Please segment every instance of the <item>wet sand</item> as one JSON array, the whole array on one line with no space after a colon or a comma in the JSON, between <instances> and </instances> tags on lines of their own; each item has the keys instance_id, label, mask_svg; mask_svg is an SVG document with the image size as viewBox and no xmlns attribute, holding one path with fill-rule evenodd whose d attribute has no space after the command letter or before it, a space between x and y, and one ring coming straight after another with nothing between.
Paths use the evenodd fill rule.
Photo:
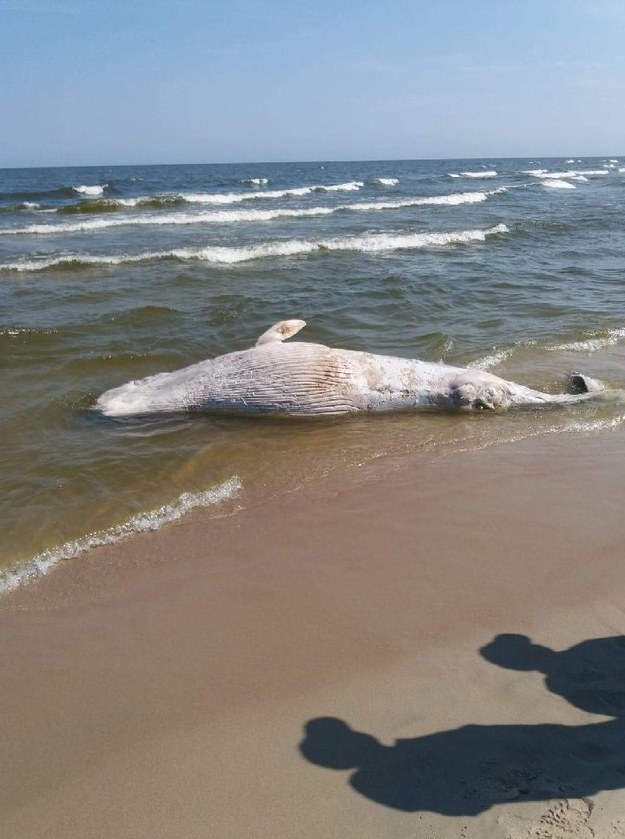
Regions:
<instances>
[{"instance_id":1,"label":"wet sand","mask_svg":"<svg viewBox=\"0 0 625 839\"><path fill-rule=\"evenodd\" d=\"M0 599L2 711L0 715L0 836L65 839L137 837L256 839L495 837L617 837L625 834L625 655L617 638L625 635L625 586L622 434L618 431L594 436L560 435L435 459L415 456L382 460L330 476L302 489L217 520L196 512L174 525L64 563L46 578Z\"/></svg>"}]
</instances>

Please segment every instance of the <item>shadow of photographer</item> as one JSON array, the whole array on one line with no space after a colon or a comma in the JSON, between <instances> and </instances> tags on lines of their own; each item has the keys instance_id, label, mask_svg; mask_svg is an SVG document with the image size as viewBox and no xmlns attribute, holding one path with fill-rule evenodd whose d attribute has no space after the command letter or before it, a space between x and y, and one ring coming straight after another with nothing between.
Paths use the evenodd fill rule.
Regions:
<instances>
[{"instance_id":1,"label":"shadow of photographer","mask_svg":"<svg viewBox=\"0 0 625 839\"><path fill-rule=\"evenodd\" d=\"M429 811L447 815L476 815L499 803L515 801L538 801L561 797L586 797L604 790L625 788L625 636L588 640L560 653L533 643L523 635L499 635L480 651L485 659L501 667L523 671L538 670L544 674L546 688L582 710L611 717L606 721L577 726L554 724L522 725L471 725L414 738L398 740L388 747L369 734L353 730L346 722L330 716L309 720L299 750L308 761L330 769L353 771L348 781L354 790L381 805L408 812Z\"/></svg>"}]
</instances>

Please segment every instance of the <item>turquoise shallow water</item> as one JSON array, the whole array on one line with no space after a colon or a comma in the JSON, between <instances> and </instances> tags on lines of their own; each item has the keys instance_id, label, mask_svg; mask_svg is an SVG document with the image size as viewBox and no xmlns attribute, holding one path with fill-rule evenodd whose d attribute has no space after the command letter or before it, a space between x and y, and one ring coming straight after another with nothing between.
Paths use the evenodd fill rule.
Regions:
<instances>
[{"instance_id":1,"label":"turquoise shallow water","mask_svg":"<svg viewBox=\"0 0 625 839\"><path fill-rule=\"evenodd\" d=\"M290 489L315 476L394 451L447 452L545 432L587 434L606 427L619 428L625 409L620 400L563 409L474 416L400 415L297 422L219 417L107 421L91 410L99 392L132 379L249 346L274 321L295 316L309 321L302 338L350 348L480 366L535 387L558 391L568 370L576 366L621 388L625 349L624 252L625 159L424 161L0 170L0 351L3 399L0 404L0 566L23 567L37 555L41 566L96 541L115 540L131 530L158 526L196 505L245 504L246 498Z\"/></svg>"}]
</instances>

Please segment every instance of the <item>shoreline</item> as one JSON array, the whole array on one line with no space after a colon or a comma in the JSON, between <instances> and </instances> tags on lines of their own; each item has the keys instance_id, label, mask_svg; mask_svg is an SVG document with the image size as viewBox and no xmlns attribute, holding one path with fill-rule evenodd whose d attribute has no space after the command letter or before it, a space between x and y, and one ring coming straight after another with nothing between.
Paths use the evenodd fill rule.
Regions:
<instances>
[{"instance_id":1,"label":"shoreline","mask_svg":"<svg viewBox=\"0 0 625 839\"><path fill-rule=\"evenodd\" d=\"M485 660L479 651L503 633L521 633L556 651L590 639L625 634L625 579L620 555L624 530L619 501L625 470L619 432L540 437L446 457L392 456L326 476L292 493L251 504L231 517L215 518L198 509L160 531L143 533L61 564L49 575L0 598L1 672L8 712L0 718L4 751L0 789L0 834L34 837L254 837L529 836L547 812L557 811L571 832L553 836L619 835L616 825L625 797L605 766L574 796L564 795L568 781L517 795L519 779L502 781L494 794L492 776L474 778L474 812L446 812L433 786L425 808L402 809L386 799L366 771L314 765L315 747L301 744L311 720L332 717L388 746L470 726L590 726L611 719L576 707L546 688L540 674L505 670ZM507 756L510 779L519 767ZM448 800L456 803L457 788L447 789ZM593 808L578 803L591 795Z\"/></svg>"}]
</instances>

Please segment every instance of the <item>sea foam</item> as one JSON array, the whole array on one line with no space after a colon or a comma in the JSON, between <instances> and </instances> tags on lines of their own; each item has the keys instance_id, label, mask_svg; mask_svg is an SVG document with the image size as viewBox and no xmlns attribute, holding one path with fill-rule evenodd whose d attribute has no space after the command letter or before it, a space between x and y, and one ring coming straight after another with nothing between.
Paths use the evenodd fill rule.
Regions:
<instances>
[{"instance_id":1,"label":"sea foam","mask_svg":"<svg viewBox=\"0 0 625 839\"><path fill-rule=\"evenodd\" d=\"M599 170L578 170L556 171L553 172L545 169L536 169L532 170L525 170L521 173L535 177L549 179L555 179L570 178L578 176L594 177L595 176L605 176L610 173L603 169Z\"/></svg>"},{"instance_id":2,"label":"sea foam","mask_svg":"<svg viewBox=\"0 0 625 839\"><path fill-rule=\"evenodd\" d=\"M547 188L566 189L576 189L575 185L568 182L562 179L556 178L558 179L545 179L542 181L542 185Z\"/></svg>"},{"instance_id":3,"label":"sea foam","mask_svg":"<svg viewBox=\"0 0 625 839\"><path fill-rule=\"evenodd\" d=\"M82 185L73 187L73 191L81 195L85 195L91 197L98 197L102 195L108 184L102 185Z\"/></svg>"},{"instance_id":4,"label":"sea foam","mask_svg":"<svg viewBox=\"0 0 625 839\"><path fill-rule=\"evenodd\" d=\"M316 185L290 188L281 190L271 190L246 193L181 193L180 198L188 203L211 204L228 204L251 200L264 199L274 199L286 197L300 197L317 192L348 192L360 190L365 184L361 181L353 181L331 185ZM136 199L139 203L142 199Z\"/></svg>"},{"instance_id":5,"label":"sea foam","mask_svg":"<svg viewBox=\"0 0 625 839\"><path fill-rule=\"evenodd\" d=\"M355 251L365 253L372 253L405 249L416 249L482 242L489 236L508 232L506 225L500 224L485 230L467 230L451 232L444 232L397 234L383 233L316 240L291 240L272 242L260 245L247 247L211 247L200 249L181 249L171 253L183 259L191 258L227 264L232 264L257 258L273 256L288 256L327 251Z\"/></svg>"},{"instance_id":6,"label":"sea foam","mask_svg":"<svg viewBox=\"0 0 625 839\"><path fill-rule=\"evenodd\" d=\"M506 225L500 224L485 230L468 230L449 232L395 234L385 233L316 240L300 240L296 239L270 242L260 245L245 247L211 247L196 249L176 249L170 254L181 259L193 259L224 264L234 264L254 259L275 256L294 256L327 251L352 251L366 253L375 253L406 249L418 249L479 242L484 242L487 236L509 232Z\"/></svg>"},{"instance_id":7,"label":"sea foam","mask_svg":"<svg viewBox=\"0 0 625 839\"><path fill-rule=\"evenodd\" d=\"M490 354L479 358L465 365L468 369L487 370L500 365L514 353L516 347L510 347L497 350Z\"/></svg>"},{"instance_id":8,"label":"sea foam","mask_svg":"<svg viewBox=\"0 0 625 839\"><path fill-rule=\"evenodd\" d=\"M12 569L0 571L0 595L47 574L61 560L72 559L93 548L115 544L137 533L159 529L165 525L181 518L192 509L200 507L210 507L236 497L243 487L239 476L234 476L221 484L208 490L196 493L183 493L175 501L148 512L138 514L115 526L89 534L38 554L22 565Z\"/></svg>"},{"instance_id":9,"label":"sea foam","mask_svg":"<svg viewBox=\"0 0 625 839\"><path fill-rule=\"evenodd\" d=\"M288 197L302 197L312 193L337 192L352 192L361 189L365 183L361 181L352 181L343 183L330 185L315 185L274 190L255 190L247 192L210 193L198 192L170 193L128 198L105 199L106 205L97 204L93 209L97 211L104 209L109 211L118 208L155 208L187 203L194 204L219 205L225 205L262 199L276 199ZM59 208L59 212L83 212L92 210L89 202L82 202L73 207L65 207Z\"/></svg>"},{"instance_id":10,"label":"sea foam","mask_svg":"<svg viewBox=\"0 0 625 839\"><path fill-rule=\"evenodd\" d=\"M386 252L403 249L417 249L484 242L488 236L510 232L505 224L499 224L491 228L444 232L396 234L382 233L316 240L292 239L268 242L260 245L238 247L214 246L195 248L176 248L170 250L108 256L69 253L49 258L21 260L17 262L0 264L0 270L23 272L49 269L55 267L74 267L98 265L116 265L165 259L196 260L225 265L235 264L255 259L280 256L293 256L330 251L352 251L366 253Z\"/></svg>"},{"instance_id":11,"label":"sea foam","mask_svg":"<svg viewBox=\"0 0 625 839\"><path fill-rule=\"evenodd\" d=\"M587 338L571 342L554 345L546 347L546 350L551 352L562 351L585 352L594 352L615 345L625 338L625 328L616 328L603 333L598 333L591 335Z\"/></svg>"},{"instance_id":12,"label":"sea foam","mask_svg":"<svg viewBox=\"0 0 625 839\"><path fill-rule=\"evenodd\" d=\"M320 217L340 212L373 212L423 206L455 206L465 204L480 203L492 196L506 192L506 188L502 187L488 192L466 192L435 196L409 198L393 201L363 202L327 207L320 206L307 208L239 209L208 211L193 213L175 212L156 215L110 217L58 224L53 223L47 224L36 223L22 227L0 229L0 235L45 235L90 232L123 226L175 226L197 224L224 224L244 222L265 222L279 219Z\"/></svg>"},{"instance_id":13,"label":"sea foam","mask_svg":"<svg viewBox=\"0 0 625 839\"><path fill-rule=\"evenodd\" d=\"M486 178L488 179L497 177L498 173L494 170L486 170L484 171L466 171L458 173L449 173L449 176L453 178L458 178L458 177L478 179L482 178Z\"/></svg>"},{"instance_id":14,"label":"sea foam","mask_svg":"<svg viewBox=\"0 0 625 839\"><path fill-rule=\"evenodd\" d=\"M437 206L447 205L452 206L464 204L479 203L486 201L489 197L507 192L505 186L494 190L483 192L466 192L443 195L422 197L385 202L362 203L350 205L349 209L356 210L384 210L410 207L415 206Z\"/></svg>"}]
</instances>

